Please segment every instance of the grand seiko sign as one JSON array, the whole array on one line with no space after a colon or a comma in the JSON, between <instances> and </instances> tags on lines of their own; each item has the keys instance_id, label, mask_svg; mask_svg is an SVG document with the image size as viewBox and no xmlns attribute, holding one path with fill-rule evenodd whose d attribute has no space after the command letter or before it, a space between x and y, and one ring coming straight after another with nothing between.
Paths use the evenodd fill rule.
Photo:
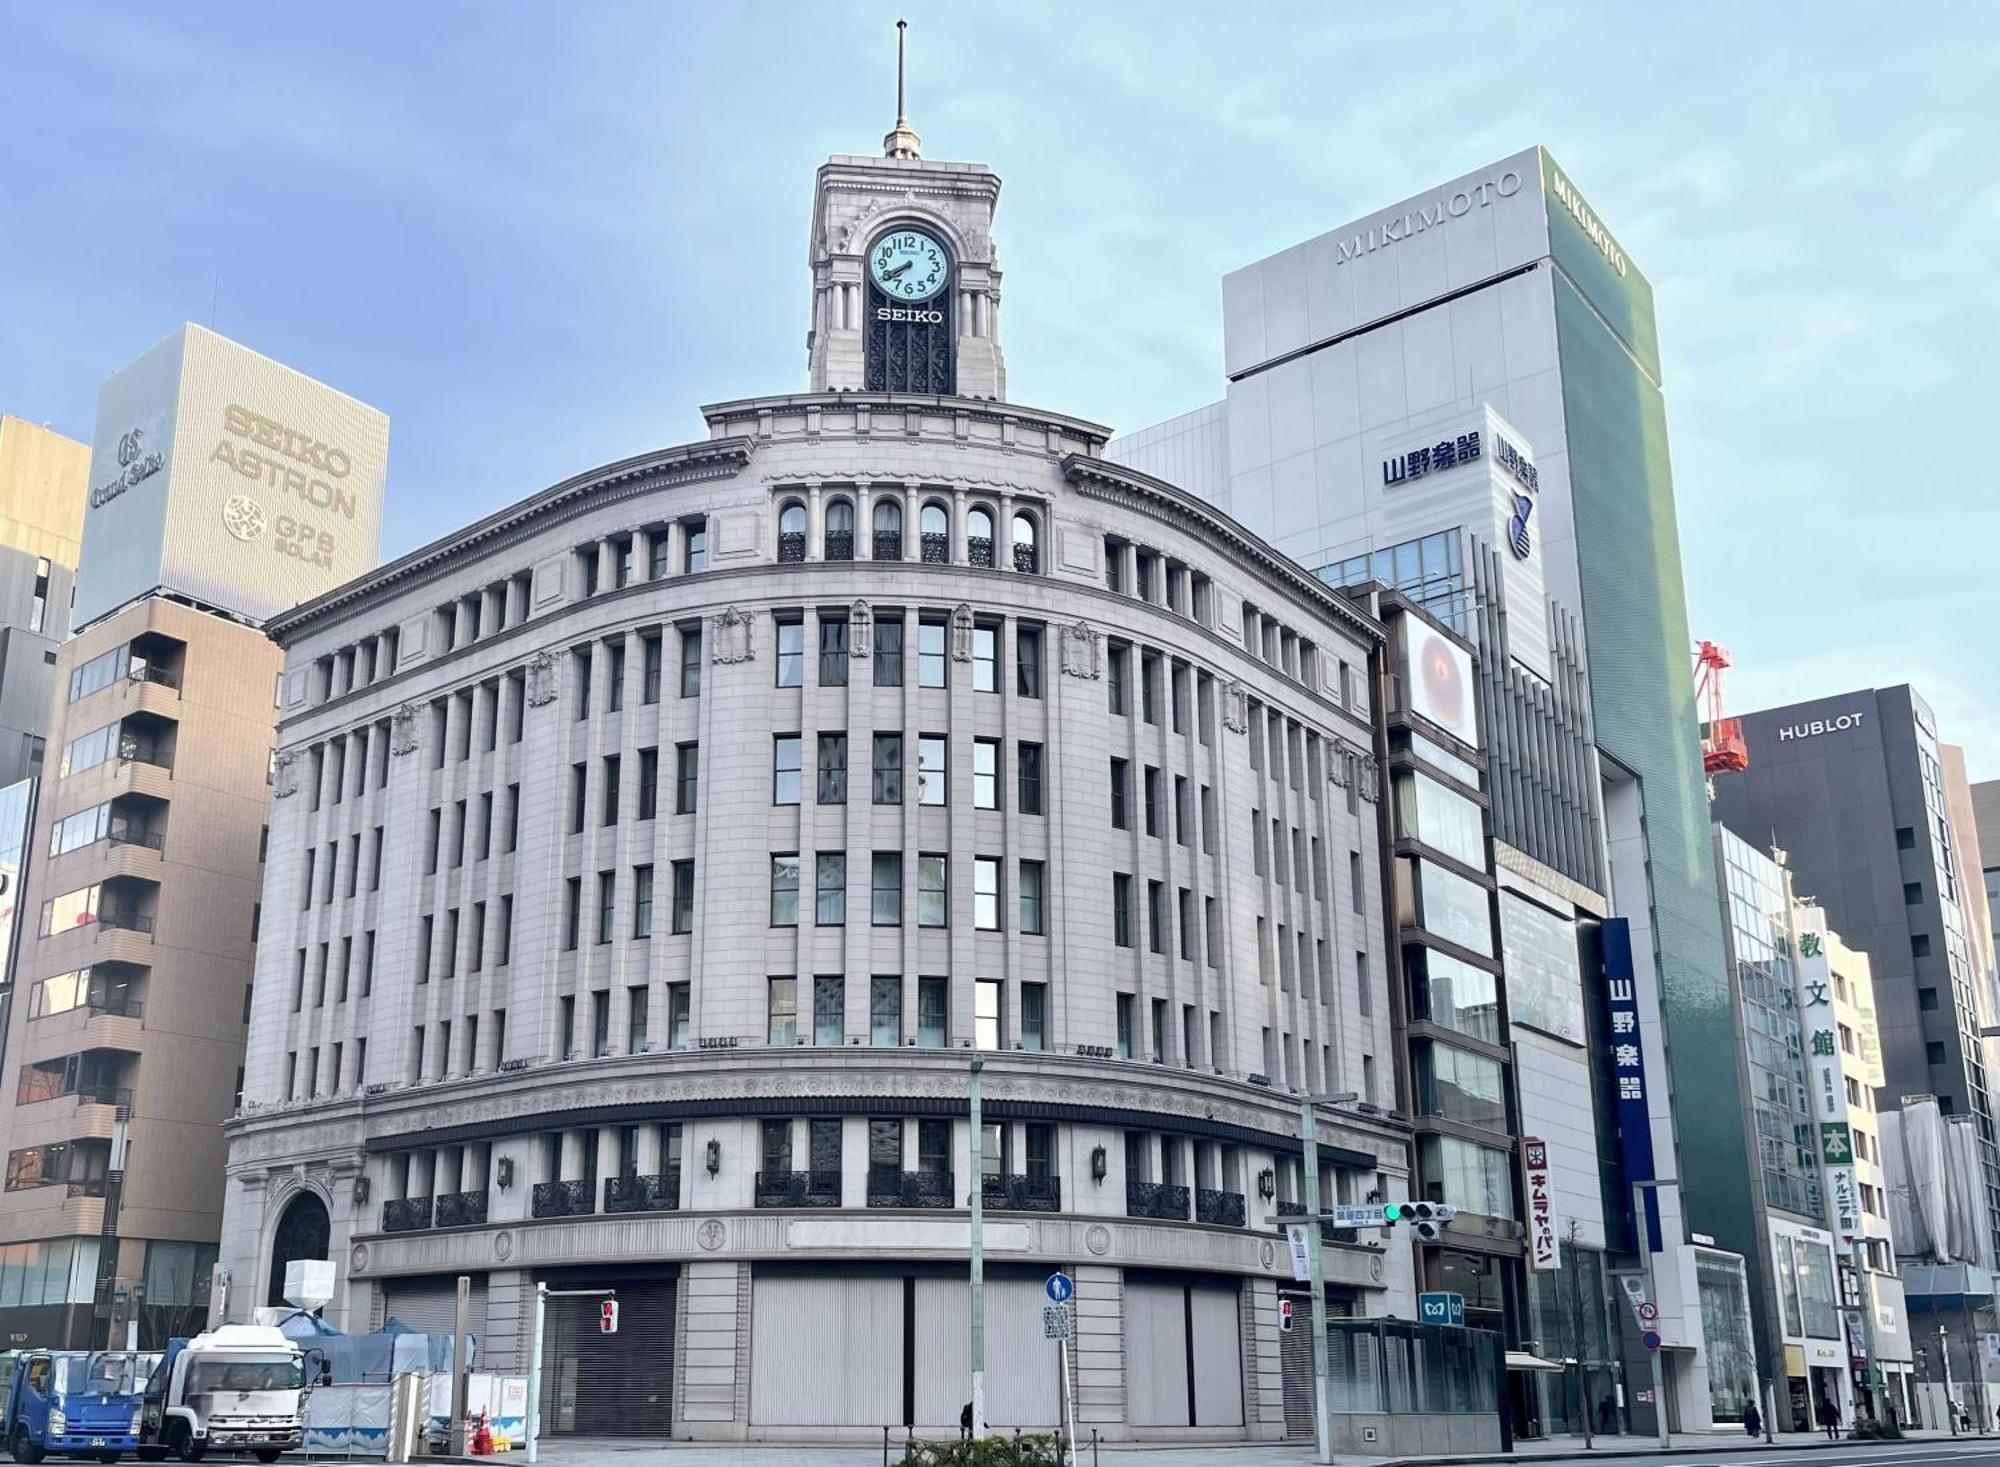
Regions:
<instances>
[{"instance_id":1,"label":"grand seiko sign","mask_svg":"<svg viewBox=\"0 0 2000 1467\"><path fill-rule=\"evenodd\" d=\"M91 488L88 498L89 507L96 508L116 498L158 472L164 465L164 454L145 446L145 429L134 428L121 435L117 448L118 473L103 484Z\"/></svg>"}]
</instances>

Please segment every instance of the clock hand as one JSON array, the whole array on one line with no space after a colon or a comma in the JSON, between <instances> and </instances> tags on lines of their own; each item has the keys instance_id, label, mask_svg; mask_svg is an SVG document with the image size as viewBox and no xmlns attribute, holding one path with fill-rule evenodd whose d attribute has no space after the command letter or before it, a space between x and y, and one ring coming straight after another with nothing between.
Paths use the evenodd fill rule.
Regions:
<instances>
[{"instance_id":1,"label":"clock hand","mask_svg":"<svg viewBox=\"0 0 2000 1467\"><path fill-rule=\"evenodd\" d=\"M915 262L911 260L906 260L902 264L882 273L882 280L894 280L910 270Z\"/></svg>"}]
</instances>

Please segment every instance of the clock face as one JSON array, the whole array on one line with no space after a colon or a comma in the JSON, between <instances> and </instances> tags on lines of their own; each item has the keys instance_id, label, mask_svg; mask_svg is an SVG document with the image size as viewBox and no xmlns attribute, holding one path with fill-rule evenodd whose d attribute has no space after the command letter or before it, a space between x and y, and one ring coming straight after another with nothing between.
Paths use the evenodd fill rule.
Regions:
<instances>
[{"instance_id":1,"label":"clock face","mask_svg":"<svg viewBox=\"0 0 2000 1467\"><path fill-rule=\"evenodd\" d=\"M929 234L916 229L901 229L884 235L871 246L869 265L871 277L879 290L892 299L910 301L927 300L943 289L948 280L949 262L944 248Z\"/></svg>"}]
</instances>

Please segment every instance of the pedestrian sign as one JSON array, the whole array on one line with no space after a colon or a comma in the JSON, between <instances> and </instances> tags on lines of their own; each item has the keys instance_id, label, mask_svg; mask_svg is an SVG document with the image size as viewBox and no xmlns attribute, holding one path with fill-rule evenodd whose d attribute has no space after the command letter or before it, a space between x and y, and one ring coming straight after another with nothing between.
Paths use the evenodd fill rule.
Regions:
<instances>
[{"instance_id":1,"label":"pedestrian sign","mask_svg":"<svg viewBox=\"0 0 2000 1467\"><path fill-rule=\"evenodd\" d=\"M1072 1334L1071 1313L1066 1303L1044 1306L1044 1335L1046 1339L1064 1341L1070 1339Z\"/></svg>"},{"instance_id":2,"label":"pedestrian sign","mask_svg":"<svg viewBox=\"0 0 2000 1467\"><path fill-rule=\"evenodd\" d=\"M618 1328L619 1318L619 1303L614 1299L605 1299L600 1304L600 1317L599 1322L600 1332L604 1334L615 1334Z\"/></svg>"},{"instance_id":3,"label":"pedestrian sign","mask_svg":"<svg viewBox=\"0 0 2000 1467\"><path fill-rule=\"evenodd\" d=\"M1068 1276L1061 1272L1056 1272L1048 1277L1045 1283L1045 1294L1052 1304L1066 1304L1074 1294L1074 1284Z\"/></svg>"},{"instance_id":4,"label":"pedestrian sign","mask_svg":"<svg viewBox=\"0 0 2000 1467\"><path fill-rule=\"evenodd\" d=\"M1290 1333L1293 1327L1295 1302L1289 1298L1282 1298L1279 1304L1281 1333Z\"/></svg>"}]
</instances>

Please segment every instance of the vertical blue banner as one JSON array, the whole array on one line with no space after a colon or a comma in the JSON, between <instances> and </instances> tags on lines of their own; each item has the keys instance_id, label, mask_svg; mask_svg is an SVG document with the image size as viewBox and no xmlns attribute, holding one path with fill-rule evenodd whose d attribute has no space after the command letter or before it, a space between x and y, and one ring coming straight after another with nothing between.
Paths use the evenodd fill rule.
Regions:
<instances>
[{"instance_id":1,"label":"vertical blue banner","mask_svg":"<svg viewBox=\"0 0 2000 1467\"><path fill-rule=\"evenodd\" d=\"M1614 1086L1621 1156L1627 1193L1634 1182L1656 1180L1647 1091L1647 1084L1629 924L1625 918L1607 918L1600 926L1600 956L1609 1022L1607 1039ZM1657 1190L1650 1189L1644 1194L1646 1242L1648 1252L1661 1252L1661 1231Z\"/></svg>"}]
</instances>

